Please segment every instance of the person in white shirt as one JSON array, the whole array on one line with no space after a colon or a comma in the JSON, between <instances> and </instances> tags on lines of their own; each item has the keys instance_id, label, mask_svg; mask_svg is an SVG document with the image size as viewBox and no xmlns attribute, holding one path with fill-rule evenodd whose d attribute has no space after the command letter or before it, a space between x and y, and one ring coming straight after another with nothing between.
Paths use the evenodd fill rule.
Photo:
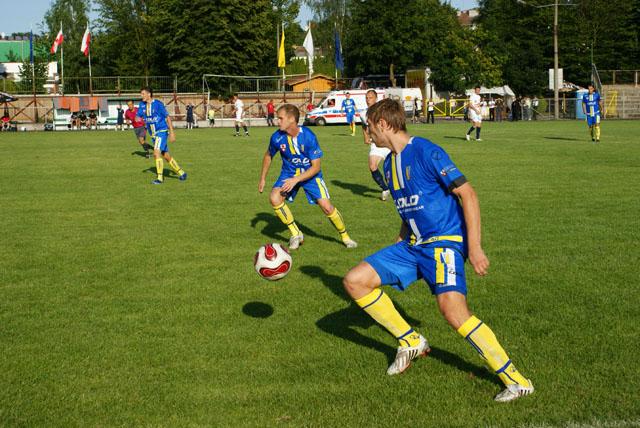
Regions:
<instances>
[{"instance_id":1,"label":"person in white shirt","mask_svg":"<svg viewBox=\"0 0 640 428\"><path fill-rule=\"evenodd\" d=\"M250 136L249 135L248 129L243 119L244 111L244 105L243 101L239 98L237 94L234 94L233 98L235 119L235 136L240 136L240 125L242 125L244 131L246 136Z\"/></svg>"},{"instance_id":2,"label":"person in white shirt","mask_svg":"<svg viewBox=\"0 0 640 428\"><path fill-rule=\"evenodd\" d=\"M379 164L389 155L390 151L388 148L381 147L377 147L371 138L368 128L367 115L368 108L374 105L378 100L377 92L373 89L369 89L365 96L367 108L359 113L360 115L363 132L364 143L370 145L369 157L368 160L370 172L373 179L378 185L382 191L381 196L381 201L386 201L390 195L390 191L388 185L379 169Z\"/></svg>"},{"instance_id":3,"label":"person in white shirt","mask_svg":"<svg viewBox=\"0 0 640 428\"><path fill-rule=\"evenodd\" d=\"M429 98L428 104L427 107L427 122L428 124L430 119L433 125L434 124L435 104L435 103L432 98Z\"/></svg>"},{"instance_id":4,"label":"person in white shirt","mask_svg":"<svg viewBox=\"0 0 640 428\"><path fill-rule=\"evenodd\" d=\"M466 140L470 141L470 135L475 128L476 133L475 137L476 141L481 141L480 136L482 122L481 105L480 86L476 86L474 89L474 93L470 95L468 105L467 103L468 111L468 115L469 119L472 123L472 125L466 134Z\"/></svg>"}]
</instances>

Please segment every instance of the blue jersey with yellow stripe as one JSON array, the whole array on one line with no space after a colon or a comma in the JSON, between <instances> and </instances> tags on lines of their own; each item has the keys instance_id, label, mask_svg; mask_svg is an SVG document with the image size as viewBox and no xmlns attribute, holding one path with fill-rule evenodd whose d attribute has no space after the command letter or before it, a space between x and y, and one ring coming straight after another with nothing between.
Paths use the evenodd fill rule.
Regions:
<instances>
[{"instance_id":1,"label":"blue jersey with yellow stripe","mask_svg":"<svg viewBox=\"0 0 640 428\"><path fill-rule=\"evenodd\" d=\"M442 148L423 138L413 137L400 153L387 156L384 163L384 170L397 211L410 232L406 239L412 246L439 241L449 241L463 243L466 238L466 228L462 209L457 198L451 191L466 182L466 178Z\"/></svg>"},{"instance_id":2,"label":"blue jersey with yellow stripe","mask_svg":"<svg viewBox=\"0 0 640 428\"><path fill-rule=\"evenodd\" d=\"M150 133L152 137L157 133L163 132L167 132L168 126L166 119L169 115L163 103L156 99L154 99L149 103L141 101L138 107L137 116L143 118L146 124L147 129Z\"/></svg>"},{"instance_id":3,"label":"blue jersey with yellow stripe","mask_svg":"<svg viewBox=\"0 0 640 428\"><path fill-rule=\"evenodd\" d=\"M297 137L291 137L284 131L277 130L271 137L268 150L271 157L275 156L279 152L282 159L282 169L281 176L288 176L292 177L301 174L311 167L311 161L322 157L323 153L319 145L315 135L308 127L300 126ZM322 171L312 178L322 178Z\"/></svg>"},{"instance_id":4,"label":"blue jersey with yellow stripe","mask_svg":"<svg viewBox=\"0 0 640 428\"><path fill-rule=\"evenodd\" d=\"M600 94L597 92L589 94L589 93L584 94L582 101L586 108L586 112L587 116L593 117L599 115L600 115Z\"/></svg>"},{"instance_id":5,"label":"blue jersey with yellow stripe","mask_svg":"<svg viewBox=\"0 0 640 428\"><path fill-rule=\"evenodd\" d=\"M351 98L347 98L349 99L344 99L342 102L342 109L348 114L354 114L356 110L356 108L355 101Z\"/></svg>"}]
</instances>

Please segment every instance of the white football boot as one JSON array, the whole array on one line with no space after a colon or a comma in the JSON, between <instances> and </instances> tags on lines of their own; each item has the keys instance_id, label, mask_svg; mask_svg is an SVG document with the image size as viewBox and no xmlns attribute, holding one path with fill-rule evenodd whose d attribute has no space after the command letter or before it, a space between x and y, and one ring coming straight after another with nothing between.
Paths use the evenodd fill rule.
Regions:
<instances>
[{"instance_id":1,"label":"white football boot","mask_svg":"<svg viewBox=\"0 0 640 428\"><path fill-rule=\"evenodd\" d=\"M291 250L295 250L297 249L303 244L304 238L303 234L299 234L291 237L289 241L289 249Z\"/></svg>"},{"instance_id":2,"label":"white football boot","mask_svg":"<svg viewBox=\"0 0 640 428\"><path fill-rule=\"evenodd\" d=\"M425 357L431 350L427 341L422 335L418 335L420 341L418 345L414 347L398 347L396 357L393 363L388 367L387 374L392 375L400 374L410 367L412 360L413 360L419 357Z\"/></svg>"},{"instance_id":3,"label":"white football boot","mask_svg":"<svg viewBox=\"0 0 640 428\"><path fill-rule=\"evenodd\" d=\"M385 202L390 195L390 190L383 190L381 194L381 200Z\"/></svg>"},{"instance_id":4,"label":"white football boot","mask_svg":"<svg viewBox=\"0 0 640 428\"><path fill-rule=\"evenodd\" d=\"M529 386L525 386L518 384L507 385L505 389L496 395L494 399L497 402L509 402L517 399L523 396L529 395L533 393L534 389L533 385L531 381L527 379Z\"/></svg>"},{"instance_id":5,"label":"white football boot","mask_svg":"<svg viewBox=\"0 0 640 428\"><path fill-rule=\"evenodd\" d=\"M357 248L358 245L357 242L349 238L350 239L343 240L343 244L348 248Z\"/></svg>"}]
</instances>

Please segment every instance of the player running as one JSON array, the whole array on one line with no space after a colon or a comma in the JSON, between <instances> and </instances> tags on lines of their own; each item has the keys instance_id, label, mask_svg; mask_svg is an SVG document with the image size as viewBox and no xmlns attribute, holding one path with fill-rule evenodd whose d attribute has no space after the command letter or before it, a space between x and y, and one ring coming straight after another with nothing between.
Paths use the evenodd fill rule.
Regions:
<instances>
[{"instance_id":1,"label":"player running","mask_svg":"<svg viewBox=\"0 0 640 428\"><path fill-rule=\"evenodd\" d=\"M355 136L355 122L356 108L355 101L350 98L350 93L347 91L345 100L343 100L340 112L341 111L346 111L346 118L351 130L351 136Z\"/></svg>"},{"instance_id":2,"label":"player running","mask_svg":"<svg viewBox=\"0 0 640 428\"><path fill-rule=\"evenodd\" d=\"M309 128L298 125L299 117L299 109L292 104L285 104L277 109L277 117L279 121L279 130L272 135L268 148L263 158L262 167L258 190L262 193L266 183L266 176L271 164L273 156L279 152L282 159L282 170L270 194L270 201L277 216L289 229L292 235L289 241L289 248L294 250L303 244L304 239L285 200L292 202L300 188L304 189L309 204L318 204L339 233L343 243L348 248L355 248L358 244L348 236L341 214L331 203L328 190L324 181L321 169L321 160L323 153L314 134Z\"/></svg>"},{"instance_id":3,"label":"player running","mask_svg":"<svg viewBox=\"0 0 640 428\"><path fill-rule=\"evenodd\" d=\"M360 115L363 131L364 143L370 145L369 160L369 167L373 180L378 184L382 191L381 196L381 201L386 201L390 193L388 186L379 170L379 163L386 158L390 151L389 149L377 147L375 143L372 140L367 129L367 110L365 109ZM365 98L367 107L370 107L377 102L377 94L375 90L371 89L366 92Z\"/></svg>"},{"instance_id":4,"label":"player running","mask_svg":"<svg viewBox=\"0 0 640 428\"><path fill-rule=\"evenodd\" d=\"M589 83L588 88L588 93L583 95L582 102L582 108L583 112L586 116L587 123L590 131L592 142L600 142L600 132L601 111L603 111L601 98L599 93L596 91L593 83Z\"/></svg>"},{"instance_id":5,"label":"player running","mask_svg":"<svg viewBox=\"0 0 640 428\"><path fill-rule=\"evenodd\" d=\"M244 131L246 136L250 136L249 135L248 129L243 119L244 113L244 105L243 101L239 98L237 94L234 94L232 99L234 103L235 125L235 132L234 136L240 136L240 130L239 126L242 125Z\"/></svg>"},{"instance_id":6,"label":"player running","mask_svg":"<svg viewBox=\"0 0 640 428\"><path fill-rule=\"evenodd\" d=\"M476 133L475 137L476 141L482 141L480 137L482 122L481 105L480 86L476 86L474 89L474 93L470 95L468 105L467 103L468 111L468 115L472 125L468 131L466 135L466 140L469 141L471 132L475 129Z\"/></svg>"},{"instance_id":7,"label":"player running","mask_svg":"<svg viewBox=\"0 0 640 428\"><path fill-rule=\"evenodd\" d=\"M152 149L153 147L146 143L146 131L145 124L141 117L137 115L138 108L134 106L132 99L126 102L128 107L124 114L126 120L128 125L132 125L135 134L139 144L145 152L146 157L150 158L150 154L149 149Z\"/></svg>"},{"instance_id":8,"label":"player running","mask_svg":"<svg viewBox=\"0 0 640 428\"><path fill-rule=\"evenodd\" d=\"M164 166L163 159L167 161L172 169L178 174L180 180L183 181L187 179L187 173L181 169L175 160L169 153L167 141L171 142L175 142L175 135L172 121L163 103L158 100L153 98L153 91L151 87L142 87L141 92L142 100L138 107L137 116L143 119L151 136L151 139L154 144L154 153L157 175L157 179L153 180L152 184L163 184L163 170Z\"/></svg>"},{"instance_id":9,"label":"player running","mask_svg":"<svg viewBox=\"0 0 640 428\"><path fill-rule=\"evenodd\" d=\"M427 282L445 319L461 336L465 338L496 373L506 388L495 397L495 401L506 402L534 392L531 381L522 376L513 364L489 327L470 312L467 305L464 265L467 256L477 275L486 276L489 262L481 246L479 203L475 191L442 148L425 139L408 135L403 108L395 100L385 99L370 107L368 113L369 132L378 146L389 148L392 154L385 159L384 168L402 224L397 242L371 255L347 273L343 281L345 289L360 307L400 341L394 362L388 367L387 374L396 375L406 370L415 358L426 355L430 350L427 340L410 326L395 308L389 297L380 289L380 285L390 285L402 291L421 277Z\"/></svg>"}]
</instances>

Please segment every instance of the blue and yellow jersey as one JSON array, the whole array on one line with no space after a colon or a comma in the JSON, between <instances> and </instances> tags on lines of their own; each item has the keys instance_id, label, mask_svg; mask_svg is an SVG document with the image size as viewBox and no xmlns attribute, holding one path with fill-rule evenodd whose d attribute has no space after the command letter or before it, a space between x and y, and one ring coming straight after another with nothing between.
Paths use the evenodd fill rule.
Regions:
<instances>
[{"instance_id":1,"label":"blue and yellow jersey","mask_svg":"<svg viewBox=\"0 0 640 428\"><path fill-rule=\"evenodd\" d=\"M152 137L157 133L167 132L168 126L166 119L169 115L163 103L156 99L154 99L149 103L141 101L138 107L137 116L138 116L144 119L146 126Z\"/></svg>"},{"instance_id":2,"label":"blue and yellow jersey","mask_svg":"<svg viewBox=\"0 0 640 428\"><path fill-rule=\"evenodd\" d=\"M282 160L282 174L288 174L291 176L299 175L311 167L311 161L322 157L323 153L319 145L315 135L308 127L300 126L298 135L294 137L289 136L286 132L278 130L271 137L268 150L271 157L275 156L276 153L280 153ZM315 177L322 178L321 170Z\"/></svg>"},{"instance_id":3,"label":"blue and yellow jersey","mask_svg":"<svg viewBox=\"0 0 640 428\"><path fill-rule=\"evenodd\" d=\"M356 110L355 101L351 98L343 100L341 110L346 110L344 111L348 114L354 114Z\"/></svg>"},{"instance_id":4,"label":"blue and yellow jersey","mask_svg":"<svg viewBox=\"0 0 640 428\"><path fill-rule=\"evenodd\" d=\"M399 154L392 153L384 160L384 170L397 211L410 232L405 240L413 245L417 245L439 241L449 241L463 243L466 239L466 228L462 208L452 190L466 182L466 178L442 148L423 138L413 136L410 141Z\"/></svg>"},{"instance_id":5,"label":"blue and yellow jersey","mask_svg":"<svg viewBox=\"0 0 640 428\"><path fill-rule=\"evenodd\" d=\"M600 99L600 95L597 91L591 94L587 93L583 95L582 103L586 106L586 112L587 116L593 117L600 114L600 104L599 106Z\"/></svg>"}]
</instances>

